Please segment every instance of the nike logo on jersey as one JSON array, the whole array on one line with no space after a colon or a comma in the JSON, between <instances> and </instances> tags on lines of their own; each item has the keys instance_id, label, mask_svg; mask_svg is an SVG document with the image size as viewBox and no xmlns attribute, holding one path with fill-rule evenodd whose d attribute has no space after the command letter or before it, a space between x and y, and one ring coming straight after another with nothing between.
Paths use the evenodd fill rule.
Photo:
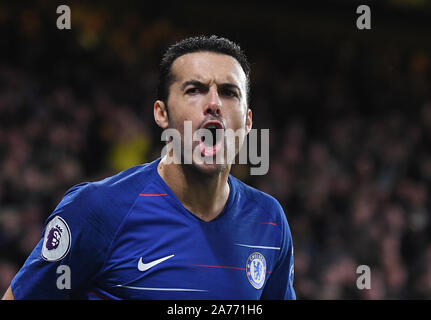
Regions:
<instances>
[{"instance_id":1,"label":"nike logo on jersey","mask_svg":"<svg viewBox=\"0 0 431 320\"><path fill-rule=\"evenodd\" d=\"M142 257L139 259L138 264L138 270L141 271L145 271L168 259L173 257L175 255L171 255L153 261L148 263L143 263L142 258Z\"/></svg>"}]
</instances>

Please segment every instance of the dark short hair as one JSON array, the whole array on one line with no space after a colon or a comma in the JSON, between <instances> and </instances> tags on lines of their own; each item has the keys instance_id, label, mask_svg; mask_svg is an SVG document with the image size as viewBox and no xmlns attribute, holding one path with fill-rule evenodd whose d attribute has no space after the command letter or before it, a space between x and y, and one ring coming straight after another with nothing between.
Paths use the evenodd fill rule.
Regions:
<instances>
[{"instance_id":1,"label":"dark short hair","mask_svg":"<svg viewBox=\"0 0 431 320\"><path fill-rule=\"evenodd\" d=\"M189 53L206 51L224 54L231 56L236 59L241 66L246 76L246 89L247 101L249 96L249 85L250 67L246 56L240 46L228 39L213 35L209 37L203 36L189 37L170 46L163 55L160 65L159 81L157 91L157 99L164 101L166 105L169 94L169 88L173 81L173 76L171 72L171 66L176 59L181 56Z\"/></svg>"}]
</instances>

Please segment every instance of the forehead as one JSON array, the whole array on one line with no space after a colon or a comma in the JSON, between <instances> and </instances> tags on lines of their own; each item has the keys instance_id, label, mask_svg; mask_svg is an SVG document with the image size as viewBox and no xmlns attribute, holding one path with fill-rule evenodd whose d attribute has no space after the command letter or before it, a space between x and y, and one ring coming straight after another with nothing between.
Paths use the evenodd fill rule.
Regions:
<instances>
[{"instance_id":1,"label":"forehead","mask_svg":"<svg viewBox=\"0 0 431 320\"><path fill-rule=\"evenodd\" d=\"M173 63L171 67L171 73L175 82L182 82L192 79L196 79L205 82L215 81L219 83L230 82L245 88L246 80L246 76L241 66L237 60L231 56L226 54L209 52L204 51L185 54L177 58Z\"/></svg>"}]
</instances>

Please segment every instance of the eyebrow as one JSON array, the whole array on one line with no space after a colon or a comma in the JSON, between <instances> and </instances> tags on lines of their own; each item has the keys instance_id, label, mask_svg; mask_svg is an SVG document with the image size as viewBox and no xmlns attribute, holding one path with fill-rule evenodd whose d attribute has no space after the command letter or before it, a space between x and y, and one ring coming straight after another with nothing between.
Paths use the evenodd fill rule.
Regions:
<instances>
[{"instance_id":1,"label":"eyebrow","mask_svg":"<svg viewBox=\"0 0 431 320\"><path fill-rule=\"evenodd\" d=\"M207 86L207 84L195 79L190 80L186 81L181 85L181 89L184 90L187 86L192 85L199 87L203 87ZM240 88L236 84L228 82L224 83L221 83L219 86L222 88L227 88L234 89L238 90L239 93L242 97L242 93Z\"/></svg>"},{"instance_id":2,"label":"eyebrow","mask_svg":"<svg viewBox=\"0 0 431 320\"><path fill-rule=\"evenodd\" d=\"M187 86L192 85L200 87L205 86L207 85L202 82L198 80L187 80L189 81L185 81L181 86L181 89L184 90Z\"/></svg>"}]
</instances>

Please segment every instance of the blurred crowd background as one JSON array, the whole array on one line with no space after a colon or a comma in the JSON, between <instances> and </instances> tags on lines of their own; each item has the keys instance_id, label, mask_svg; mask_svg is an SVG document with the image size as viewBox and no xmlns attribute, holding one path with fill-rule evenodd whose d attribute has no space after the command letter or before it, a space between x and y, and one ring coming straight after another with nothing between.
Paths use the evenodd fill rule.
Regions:
<instances>
[{"instance_id":1,"label":"blurred crowd background","mask_svg":"<svg viewBox=\"0 0 431 320\"><path fill-rule=\"evenodd\" d=\"M217 34L238 42L247 53L252 66L251 107L254 112L254 128L270 128L270 169L266 176L250 176L247 166L235 165L232 173L247 183L276 197L283 204L292 232L295 249L295 287L298 299L431 299L431 229L429 196L431 184L431 10L429 1L393 1L372 5L372 30L360 31L356 28L356 7L360 4L354 1L311 2L306 5L242 3L234 4L192 2L150 5L136 1L0 2L0 295L6 290L12 278L41 237L45 219L53 210L67 189L80 182L98 180L132 166L157 159L161 152L160 131L153 120L152 109L156 94L159 61L164 49L170 44L187 36ZM69 4L72 15L72 30L58 30L56 7L61 4ZM369 265L371 272L371 290L359 290L356 285L358 265Z\"/></svg>"}]
</instances>

